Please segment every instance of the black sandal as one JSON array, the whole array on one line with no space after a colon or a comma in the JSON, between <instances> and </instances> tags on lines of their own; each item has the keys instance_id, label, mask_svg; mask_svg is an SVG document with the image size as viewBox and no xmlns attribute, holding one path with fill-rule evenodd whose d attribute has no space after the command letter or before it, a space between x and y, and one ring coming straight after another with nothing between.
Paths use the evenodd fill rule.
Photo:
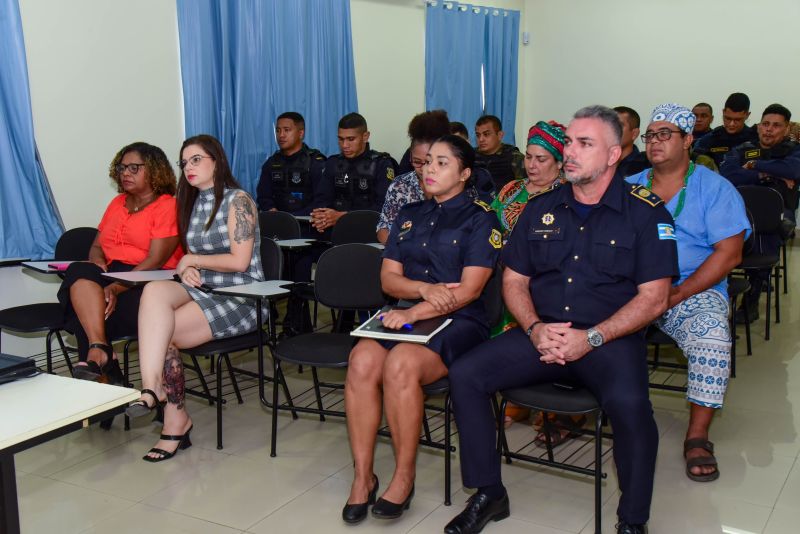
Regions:
<instances>
[{"instance_id":1,"label":"black sandal","mask_svg":"<svg viewBox=\"0 0 800 534\"><path fill-rule=\"evenodd\" d=\"M103 350L107 356L106 363L101 366L95 362L87 359L86 365L75 365L73 369L73 377L77 379L92 381L98 381L107 371L113 359L113 349L111 345L103 343L93 343L89 345L89 349L96 348Z\"/></svg>"},{"instance_id":2,"label":"black sandal","mask_svg":"<svg viewBox=\"0 0 800 534\"><path fill-rule=\"evenodd\" d=\"M125 411L126 415L132 418L142 417L150 414L153 410L157 410L157 418L161 413L166 402L159 400L155 392L149 389L141 389L141 395L150 395L155 401L153 405L150 405L142 398L129 404Z\"/></svg>"},{"instance_id":3,"label":"black sandal","mask_svg":"<svg viewBox=\"0 0 800 534\"><path fill-rule=\"evenodd\" d=\"M189 448L192 444L190 440L190 433L193 428L193 424L183 435L169 435L161 434L159 439L170 441L178 441L179 443L178 447L172 452L157 448L151 448L148 452L148 454L155 453L159 455L158 457L152 457L147 455L143 456L143 460L154 463L164 461L169 459L176 455L178 451Z\"/></svg>"}]
</instances>

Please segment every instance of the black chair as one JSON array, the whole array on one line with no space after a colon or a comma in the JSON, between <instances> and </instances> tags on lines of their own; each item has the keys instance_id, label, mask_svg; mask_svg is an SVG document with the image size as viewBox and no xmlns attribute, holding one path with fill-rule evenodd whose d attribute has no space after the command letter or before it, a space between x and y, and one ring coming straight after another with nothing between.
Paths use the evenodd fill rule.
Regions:
<instances>
[{"instance_id":1,"label":"black chair","mask_svg":"<svg viewBox=\"0 0 800 534\"><path fill-rule=\"evenodd\" d=\"M327 249L319 258L314 286L316 299L325 306L338 311L338 323L342 322L342 311L367 311L381 308L385 303L380 281L381 251L371 246L363 244L345 244ZM279 404L277 387L273 389L271 456L276 456L278 409L292 409L298 412L318 414L322 422L326 416L346 416L342 410L325 409L320 388L343 389L341 384L320 383L317 368L344 368L348 365L349 353L356 340L347 333L340 333L340 323L332 334L317 332L303 334L280 341L273 351L275 377L282 375L281 363L291 363L311 368L316 406L294 406L287 404L292 398L287 394L287 403Z\"/></svg>"},{"instance_id":2,"label":"black chair","mask_svg":"<svg viewBox=\"0 0 800 534\"><path fill-rule=\"evenodd\" d=\"M739 186L738 190L743 197L746 208L752 217L753 233L754 233L753 250L743 256L742 261L736 269L742 270L746 273L754 271L769 270L766 293L766 315L765 340L769 340L770 336L771 310L771 302L774 282L775 310L775 322L780 323L780 250L772 251L764 251L763 240L772 235L780 240L783 224L783 200L780 193L768 187L760 186Z\"/></svg>"},{"instance_id":3,"label":"black chair","mask_svg":"<svg viewBox=\"0 0 800 534\"><path fill-rule=\"evenodd\" d=\"M259 374L250 370L234 367L229 354L258 348L260 338L257 331L241 335L210 341L189 349L182 349L181 352L188 355L192 360L192 364L186 364L186 368L193 370L196 374L200 383L201 391L188 387L185 393L205 399L211 404L216 404L217 432L217 449L223 449L222 407L227 402L223 394L223 361L227 370L234 393L239 404L244 403L240 388L236 378L237 374L259 379ZM267 237L262 237L260 251L265 280L278 280L283 267L283 254L276 242ZM216 386L214 394L212 394L198 359L200 357L212 358L216 355L216 362L212 361L211 371L215 374ZM267 313L268 338L274 339L275 326L273 313ZM289 395L284 380L278 378L284 389L285 394Z\"/></svg>"},{"instance_id":4,"label":"black chair","mask_svg":"<svg viewBox=\"0 0 800 534\"><path fill-rule=\"evenodd\" d=\"M785 218L782 222L781 233L782 240L781 245L782 259L781 264L781 268L783 279L783 293L788 294L788 267L787 242L794 239L795 231L795 222Z\"/></svg>"},{"instance_id":5,"label":"black chair","mask_svg":"<svg viewBox=\"0 0 800 534\"><path fill-rule=\"evenodd\" d=\"M660 356L660 349L661 345L674 346L678 346L670 336L659 329L654 323L647 327L645 334L646 343L654 346L653 359L647 362L651 366L652 370L656 370L660 367L665 367L669 369L684 370L688 369L687 365L682 363L661 361ZM675 386L670 384L649 382L649 387L653 389L658 389L670 391L686 392L687 386Z\"/></svg>"},{"instance_id":6,"label":"black chair","mask_svg":"<svg viewBox=\"0 0 800 534\"><path fill-rule=\"evenodd\" d=\"M731 315L730 319L732 340L731 359L731 376L735 377L736 363L736 307L740 295L745 317L745 329L747 352L747 356L752 355L751 333L749 317L748 315L749 307L746 296L751 288L750 284L746 279L739 277L728 277L728 286L727 290L731 308Z\"/></svg>"},{"instance_id":7,"label":"black chair","mask_svg":"<svg viewBox=\"0 0 800 534\"><path fill-rule=\"evenodd\" d=\"M345 213L336 223L333 228L331 235L331 241L333 245L339 245L351 243L373 243L377 242L377 236L376 229L380 216L378 212L370 210L355 210Z\"/></svg>"},{"instance_id":8,"label":"black chair","mask_svg":"<svg viewBox=\"0 0 800 534\"><path fill-rule=\"evenodd\" d=\"M296 239L301 237L301 229L298 221L294 216L287 212L279 211L264 211L259 213L260 234L263 239L265 237L277 240Z\"/></svg>"},{"instance_id":9,"label":"black chair","mask_svg":"<svg viewBox=\"0 0 800 534\"><path fill-rule=\"evenodd\" d=\"M63 310L59 302L51 302L23 305L0 310L0 339L3 330L24 333L32 333L47 332L46 339L46 364L48 373L53 373L52 356L52 338L55 334L71 375L72 367L68 354L68 349L63 340L61 333L65 328ZM78 227L66 231L59 239L56 245L53 260L58 261L77 261L86 260L97 233L97 229L89 227Z\"/></svg>"},{"instance_id":10,"label":"black chair","mask_svg":"<svg viewBox=\"0 0 800 534\"><path fill-rule=\"evenodd\" d=\"M497 414L497 424L499 429L498 444L501 453L509 464L515 459L531 462L535 464L562 469L571 472L593 476L595 489L595 533L601 534L601 516L602 502L601 498L602 480L607 476L602 471L602 447L604 412L596 399L588 390L570 385L556 385L549 382L525 387L509 389L501 391L502 402ZM583 467L555 459L551 442L548 413L564 415L594 415L595 419L594 431L582 431L581 433L593 435L595 442L593 463L586 467ZM508 402L533 410L545 412L543 418L546 443L546 457L544 458L509 450L502 415Z\"/></svg>"}]
</instances>

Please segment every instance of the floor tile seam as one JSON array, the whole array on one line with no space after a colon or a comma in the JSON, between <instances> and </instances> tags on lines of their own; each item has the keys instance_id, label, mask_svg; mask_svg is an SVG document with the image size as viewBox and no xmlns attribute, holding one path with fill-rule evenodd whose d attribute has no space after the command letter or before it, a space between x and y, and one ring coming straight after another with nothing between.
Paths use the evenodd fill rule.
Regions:
<instances>
[{"instance_id":1,"label":"floor tile seam","mask_svg":"<svg viewBox=\"0 0 800 534\"><path fill-rule=\"evenodd\" d=\"M109 514L108 516L97 518L94 517L90 518L90 525L88 528L78 531L79 534L90 532L95 529L98 523L107 518L113 514ZM121 510L115 512L113 515L115 515L126 512L136 506L138 503L134 502L130 502L131 505Z\"/></svg>"}]
</instances>

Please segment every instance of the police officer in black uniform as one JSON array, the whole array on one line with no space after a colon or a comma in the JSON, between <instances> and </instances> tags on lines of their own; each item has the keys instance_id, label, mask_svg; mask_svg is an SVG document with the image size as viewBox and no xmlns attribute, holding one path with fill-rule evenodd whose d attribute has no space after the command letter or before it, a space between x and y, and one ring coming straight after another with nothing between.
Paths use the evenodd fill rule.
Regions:
<instances>
[{"instance_id":1,"label":"police officer in black uniform","mask_svg":"<svg viewBox=\"0 0 800 534\"><path fill-rule=\"evenodd\" d=\"M281 210L297 215L309 215L312 209L330 206L332 199L327 195L330 191L322 186L325 156L317 150L309 147L303 142L305 131L304 117L296 112L285 112L277 117L275 130L276 138L279 148L263 165L257 189L257 202L260 211Z\"/></svg>"},{"instance_id":2,"label":"police officer in black uniform","mask_svg":"<svg viewBox=\"0 0 800 534\"><path fill-rule=\"evenodd\" d=\"M357 113L350 113L341 118L338 125L338 139L340 154L330 156L326 162L324 183L333 196L333 202L331 208L319 208L312 211L312 224L318 232L323 232L334 225L339 218L347 212L353 210L366 210L381 211L388 186L394 178L398 163L387 153L371 150L368 142L370 135L365 118Z\"/></svg>"},{"instance_id":3,"label":"police officer in black uniform","mask_svg":"<svg viewBox=\"0 0 800 534\"><path fill-rule=\"evenodd\" d=\"M565 133L564 170L569 183L530 198L501 256L506 266L503 283L504 302L521 325L485 343L455 361L449 373L455 417L460 437L461 470L464 486L478 488L465 510L445 526L445 533L463 534L477 532L489 521L508 517L508 497L500 477L500 461L495 442L496 423L490 400L497 390L544 382L569 382L585 386L598 399L613 425L615 437L614 454L621 492L617 533L646 533L659 436L648 395L648 373L643 328L666 310L672 280L679 274L673 221L660 199L643 187L627 184L615 173L620 153L621 125L616 112L600 105L578 110Z\"/></svg>"},{"instance_id":4,"label":"police officer in black uniform","mask_svg":"<svg viewBox=\"0 0 800 534\"><path fill-rule=\"evenodd\" d=\"M713 159L719 169L727 153L737 146L749 141L753 142L757 140L757 133L755 129L747 126L746 122L750 115L750 99L745 93L733 93L728 98L723 109L723 125L714 129L693 145L693 152L698 155L707 155Z\"/></svg>"},{"instance_id":5,"label":"police officer in black uniform","mask_svg":"<svg viewBox=\"0 0 800 534\"><path fill-rule=\"evenodd\" d=\"M798 185L800 185L800 145L788 138L791 114L787 108L779 104L772 104L764 110L761 121L758 125L758 141L741 144L728 153L720 169L720 173L737 186L746 185L763 185L774 189L780 193L784 201L784 217L796 223L796 210L798 206ZM749 318L751 322L758 318L758 304L763 284L769 279L769 269L756 271L749 276L751 290L748 296L748 306ZM759 234L756 226L757 245L763 254L778 255L781 244L781 236L774 234ZM738 320L744 320L744 312L741 308Z\"/></svg>"},{"instance_id":6,"label":"police officer in black uniform","mask_svg":"<svg viewBox=\"0 0 800 534\"><path fill-rule=\"evenodd\" d=\"M648 160L645 153L639 150L635 144L640 132L640 124L641 120L639 114L632 108L625 106L618 106L613 109L618 113L623 129L621 148L622 152L617 172L623 177L631 176L651 167L652 166Z\"/></svg>"},{"instance_id":7,"label":"police officer in black uniform","mask_svg":"<svg viewBox=\"0 0 800 534\"><path fill-rule=\"evenodd\" d=\"M527 176L524 167L524 156L517 147L502 142L504 135L500 119L492 115L485 115L476 120L475 131L477 143L475 163L476 167L488 170L494 183L494 191L500 191L509 181L523 179Z\"/></svg>"}]
</instances>

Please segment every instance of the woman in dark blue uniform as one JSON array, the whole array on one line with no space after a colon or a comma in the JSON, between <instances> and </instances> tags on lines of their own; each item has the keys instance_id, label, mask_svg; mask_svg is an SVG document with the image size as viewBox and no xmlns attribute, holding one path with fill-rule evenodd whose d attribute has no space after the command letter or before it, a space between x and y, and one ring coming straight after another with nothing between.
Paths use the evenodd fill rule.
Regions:
<instances>
[{"instance_id":1,"label":"woman in dark blue uniform","mask_svg":"<svg viewBox=\"0 0 800 534\"><path fill-rule=\"evenodd\" d=\"M449 365L461 354L489 338L489 327L481 294L492 273L502 243L497 219L486 204L471 199L465 189L469 183L475 156L473 148L459 136L447 135L432 144L423 167L424 188L433 198L404 206L395 221L386 244L381 274L382 289L390 296L419 303L406 310L393 310L384 315L383 326L396 329L420 320L444 315L454 320L426 345L361 339L351 352L345 390L345 402L350 443L354 459L355 473L350 495L342 514L345 522L354 523L364 520L369 505L374 504L372 516L388 519L399 517L413 498L417 442L421 428L423 405L422 385L431 383L447 375ZM373 472L374 447L382 413L382 402L391 432L396 460L395 472L387 489L377 503L378 481Z\"/></svg>"}]
</instances>

